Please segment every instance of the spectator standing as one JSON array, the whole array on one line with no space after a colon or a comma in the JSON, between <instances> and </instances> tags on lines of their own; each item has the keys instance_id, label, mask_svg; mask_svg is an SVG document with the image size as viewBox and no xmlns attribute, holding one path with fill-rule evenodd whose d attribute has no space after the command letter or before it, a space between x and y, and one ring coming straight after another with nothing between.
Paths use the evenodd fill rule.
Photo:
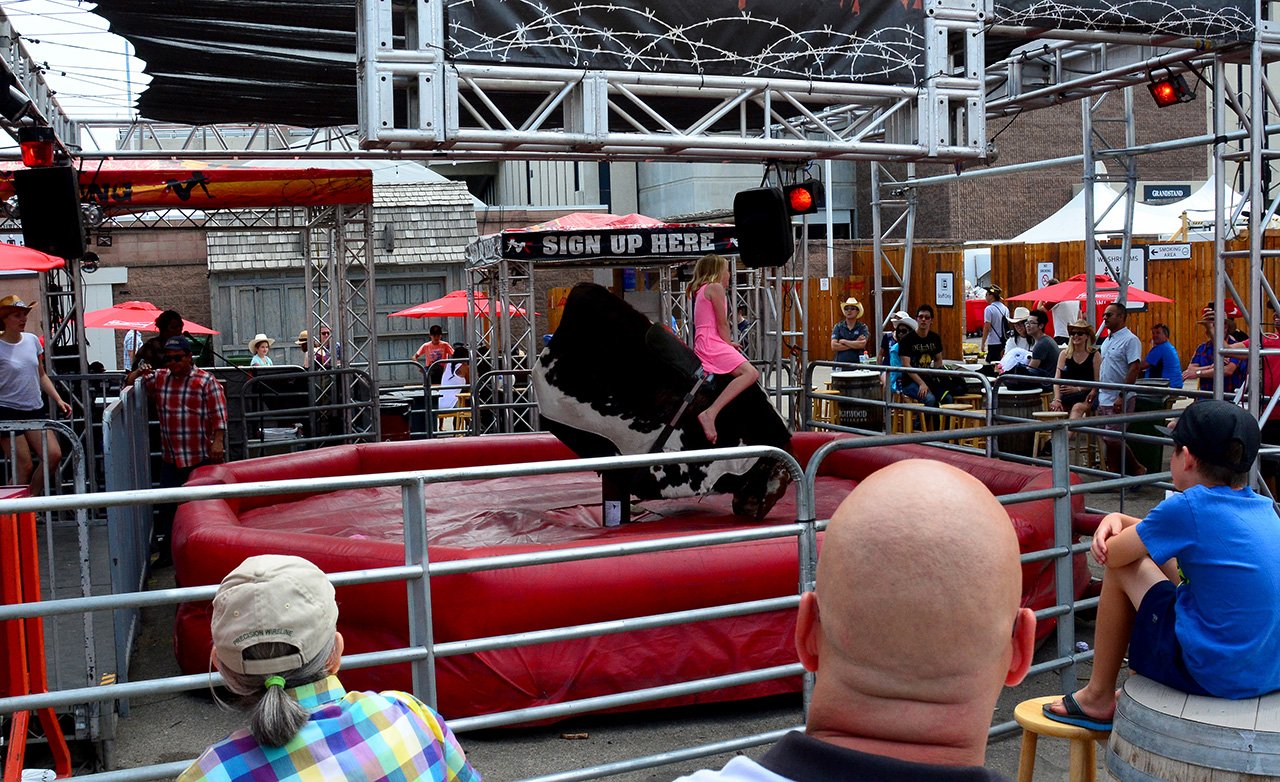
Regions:
<instances>
[{"instance_id":1,"label":"spectator standing","mask_svg":"<svg viewBox=\"0 0 1280 782\"><path fill-rule=\"evenodd\" d=\"M748 315L748 309L746 305L739 305L737 309L738 320L736 327L739 344L745 356L749 351L749 334L752 324Z\"/></svg>"},{"instance_id":2,"label":"spectator standing","mask_svg":"<svg viewBox=\"0 0 1280 782\"><path fill-rule=\"evenodd\" d=\"M1032 610L1020 607L1021 580L1016 537L1006 512L980 481L946 464L930 460L906 460L884 467L862 481L833 514L819 555L815 591L802 593L794 639L799 661L816 676L804 732L789 732L758 761L739 755L718 771L700 770L678 782L891 782L999 782L1004 777L982 767L993 709L1003 686L1019 684L1031 664L1036 621ZM937 566L937 553L955 554L944 569Z\"/></svg>"},{"instance_id":3,"label":"spectator standing","mask_svg":"<svg viewBox=\"0 0 1280 782\"><path fill-rule=\"evenodd\" d=\"M1215 348L1217 341L1215 337L1215 310L1212 306L1203 308L1200 323L1205 331L1207 339L1196 350L1187 369L1182 374L1183 380L1197 380L1202 388L1211 387L1214 370ZM1225 357L1223 365L1223 385L1224 393L1233 393L1243 384L1247 369L1247 360L1230 357ZM1228 340L1227 345L1234 344Z\"/></svg>"},{"instance_id":4,"label":"spectator standing","mask_svg":"<svg viewBox=\"0 0 1280 782\"><path fill-rule=\"evenodd\" d=\"M123 338L122 351L122 361L121 366L127 371L132 369L134 365L134 358L142 346L144 340L140 331L136 329L131 329L126 331Z\"/></svg>"},{"instance_id":5,"label":"spectator standing","mask_svg":"<svg viewBox=\"0 0 1280 782\"><path fill-rule=\"evenodd\" d=\"M1263 397L1261 412L1265 412L1273 397L1280 392L1280 354L1259 357L1262 368L1261 378ZM1261 429L1261 441L1268 446L1280 446L1280 402L1277 402L1270 415L1263 421ZM1277 496L1276 478L1280 471L1280 454L1274 455L1267 454L1260 457L1259 465L1261 477L1268 483L1273 497ZM1271 312L1273 329L1270 333L1264 330L1261 339L1260 348L1280 350L1280 314L1273 303L1268 300L1268 306ZM1247 341L1241 346L1248 347Z\"/></svg>"},{"instance_id":6,"label":"spectator standing","mask_svg":"<svg viewBox=\"0 0 1280 782\"><path fill-rule=\"evenodd\" d=\"M1183 385L1183 376L1180 359L1175 348L1169 340L1170 330L1166 324L1161 323L1152 327L1152 347L1140 366L1148 379L1163 378L1169 381L1169 387L1181 389Z\"/></svg>"},{"instance_id":7,"label":"spectator standing","mask_svg":"<svg viewBox=\"0 0 1280 782\"><path fill-rule=\"evenodd\" d=\"M274 341L274 340L259 332L249 343L249 349L252 356L250 362L250 366L272 366L273 362L269 355L269 351Z\"/></svg>"},{"instance_id":8,"label":"spectator standing","mask_svg":"<svg viewBox=\"0 0 1280 782\"><path fill-rule=\"evenodd\" d=\"M1104 383L1134 385L1139 374L1142 355L1140 340L1126 327L1127 309L1115 302L1107 306L1104 313L1104 322L1111 333L1101 347L1102 361L1099 380ZM1121 473L1121 455L1132 476L1144 475L1147 469L1137 460L1127 443L1118 434L1124 428L1124 424L1107 424L1107 428L1117 433L1113 435L1102 435L1110 472ZM1098 416L1117 415L1135 412L1136 394L1131 391L1103 387L1098 394Z\"/></svg>"},{"instance_id":9,"label":"spectator standing","mask_svg":"<svg viewBox=\"0 0 1280 782\"><path fill-rule=\"evenodd\" d=\"M924 304L917 308L916 317L917 328L899 342L899 349L903 367L908 370L902 393L906 396L917 399L927 406L938 407L941 391L936 392L928 385L932 381L941 388L936 376L928 377L909 370L913 369L942 367L942 344L940 336L930 329L934 318L934 310L930 305Z\"/></svg>"},{"instance_id":10,"label":"spectator standing","mask_svg":"<svg viewBox=\"0 0 1280 782\"><path fill-rule=\"evenodd\" d=\"M324 573L307 560L295 556L265 555L250 557L223 579L214 598L211 624L212 658L228 689L242 698L241 707L249 710L249 730L240 729L207 749L179 778L179 782L294 782L298 780L358 782L480 782L480 776L471 768L454 734L435 711L408 693L396 691L347 693L337 677L344 647L343 635L335 630L339 612L334 590Z\"/></svg>"},{"instance_id":11,"label":"spectator standing","mask_svg":"<svg viewBox=\"0 0 1280 782\"><path fill-rule=\"evenodd\" d=\"M0 421L20 421L46 418L42 392L55 403L61 416L71 416L72 408L60 396L46 372L43 348L37 335L25 331L29 313L35 305L28 305L14 294L0 300ZM56 470L62 454L56 435L50 430L30 429L11 439L7 434L0 435L0 448L13 464L15 483L27 485L32 496L39 496L45 489L44 479L45 465L37 471L34 460L38 455L44 459L51 478L56 478Z\"/></svg>"},{"instance_id":12,"label":"spectator standing","mask_svg":"<svg viewBox=\"0 0 1280 782\"><path fill-rule=\"evenodd\" d=\"M842 305L844 320L836 323L833 329L831 343L834 354L834 361L844 363L859 363L862 356L866 354L866 348L869 342L869 328L858 319L863 315L864 309L860 302L855 297L849 297Z\"/></svg>"},{"instance_id":13,"label":"spectator standing","mask_svg":"<svg viewBox=\"0 0 1280 782\"><path fill-rule=\"evenodd\" d=\"M425 358L425 365L432 368L430 380L432 384L440 384L444 371L443 365L431 366L436 362L452 357L454 352L452 345L442 340L442 328L438 325L432 325L429 330L429 341L421 345L412 358L416 361Z\"/></svg>"},{"instance_id":14,"label":"spectator standing","mask_svg":"<svg viewBox=\"0 0 1280 782\"><path fill-rule=\"evenodd\" d=\"M184 321L178 312L174 310L166 310L156 317L155 323L159 334L143 342L130 365L130 369L136 369L144 362L154 367L162 366L165 350L164 346L169 339L183 335L185 327Z\"/></svg>"},{"instance_id":15,"label":"spectator standing","mask_svg":"<svg viewBox=\"0 0 1280 782\"><path fill-rule=\"evenodd\" d=\"M1074 300L1066 300L1056 303L1048 310L1052 318L1053 330L1052 335L1059 344L1064 344L1068 341L1070 324L1079 319L1082 307L1080 301ZM1052 285L1059 284L1059 279L1051 278L1047 284Z\"/></svg>"},{"instance_id":16,"label":"spectator standing","mask_svg":"<svg viewBox=\"0 0 1280 782\"><path fill-rule=\"evenodd\" d=\"M1004 351L1004 344L1008 337L1010 314L1006 304L1002 301L1002 289L996 284L988 287L985 297L987 302L984 311L981 344L986 346L986 361L991 364L1000 361Z\"/></svg>"},{"instance_id":17,"label":"spectator standing","mask_svg":"<svg viewBox=\"0 0 1280 782\"><path fill-rule=\"evenodd\" d=\"M159 484L162 489L183 486L197 467L223 461L227 414L225 397L221 386L213 375L193 365L190 342L184 337L172 337L165 343L164 368L154 369L147 363L126 375L124 386L130 386L140 376L145 376L144 388L154 401L159 417L162 451L162 459ZM154 566L163 568L172 564L171 541L175 504L159 505L154 538L159 554Z\"/></svg>"}]
</instances>

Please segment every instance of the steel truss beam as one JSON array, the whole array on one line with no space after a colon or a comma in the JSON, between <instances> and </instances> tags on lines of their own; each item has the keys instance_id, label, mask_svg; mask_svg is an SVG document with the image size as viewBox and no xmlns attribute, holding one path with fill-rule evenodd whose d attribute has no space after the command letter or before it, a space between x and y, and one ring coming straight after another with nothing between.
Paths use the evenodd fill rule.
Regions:
<instances>
[{"instance_id":1,"label":"steel truss beam","mask_svg":"<svg viewBox=\"0 0 1280 782\"><path fill-rule=\"evenodd\" d=\"M0 9L0 59L4 68L11 72L20 87L31 100L31 105L25 116L15 121L0 118L0 127L16 139L17 127L30 124L47 125L53 129L56 137L65 148L74 150L78 147L77 140L76 123L65 114L45 80L42 66L33 59L5 14Z\"/></svg>"},{"instance_id":2,"label":"steel truss beam","mask_svg":"<svg viewBox=\"0 0 1280 782\"><path fill-rule=\"evenodd\" d=\"M532 262L502 259L492 264L473 266L467 270L472 300L486 296L489 301L489 318L476 317L473 309L468 316L468 329L473 347L470 356L473 419L473 431L478 434L536 431L540 428L538 412L528 380L533 361L540 351L535 330L534 266ZM493 410L493 415L484 420L476 414L482 401ZM489 363L488 371L481 371L481 358Z\"/></svg>"},{"instance_id":3,"label":"steel truss beam","mask_svg":"<svg viewBox=\"0 0 1280 782\"><path fill-rule=\"evenodd\" d=\"M393 2L364 0L359 5L357 48L361 144L364 148L437 150L516 157L549 153L585 159L651 158L656 156L689 160L776 159L959 160L981 158L986 154L982 72L984 13L975 4L952 0L925 0L923 81L920 85L896 86L826 81L487 65L447 60L442 3L410 0L404 4L407 49L394 49ZM676 117L671 108L694 100L704 111L694 119ZM516 109L499 94L529 97L528 107ZM947 51L949 37L964 41L954 60Z\"/></svg>"}]
</instances>

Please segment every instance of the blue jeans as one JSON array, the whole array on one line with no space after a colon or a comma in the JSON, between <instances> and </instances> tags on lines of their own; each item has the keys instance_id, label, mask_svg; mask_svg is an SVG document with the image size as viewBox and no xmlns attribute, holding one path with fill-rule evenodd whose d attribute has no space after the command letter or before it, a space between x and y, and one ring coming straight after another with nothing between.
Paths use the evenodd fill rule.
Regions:
<instances>
[{"instance_id":1,"label":"blue jeans","mask_svg":"<svg viewBox=\"0 0 1280 782\"><path fill-rule=\"evenodd\" d=\"M919 384L912 382L908 382L903 388L901 393L905 397L915 400L919 400ZM931 389L926 395L923 402L926 406L935 407L939 406L938 399Z\"/></svg>"}]
</instances>

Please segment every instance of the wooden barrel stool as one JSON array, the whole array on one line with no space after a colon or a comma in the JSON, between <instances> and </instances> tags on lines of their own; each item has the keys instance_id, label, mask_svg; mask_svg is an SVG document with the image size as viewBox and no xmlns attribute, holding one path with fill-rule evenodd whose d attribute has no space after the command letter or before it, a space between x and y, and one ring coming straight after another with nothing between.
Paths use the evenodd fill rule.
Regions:
<instances>
[{"instance_id":1,"label":"wooden barrel stool","mask_svg":"<svg viewBox=\"0 0 1280 782\"><path fill-rule=\"evenodd\" d=\"M1280 778L1280 693L1241 701L1190 695L1134 674L1125 683L1117 708L1114 725L1104 764L1111 778L1127 782L1147 782L1152 779L1194 782L1224 782Z\"/></svg>"},{"instance_id":2,"label":"wooden barrel stool","mask_svg":"<svg viewBox=\"0 0 1280 782\"><path fill-rule=\"evenodd\" d=\"M1052 435L1052 431L1039 431L1035 433L1032 454L1033 457L1038 457L1043 447L1051 442ZM1063 420L1069 418L1069 413L1064 411L1043 411L1032 413L1033 418L1038 421L1050 421Z\"/></svg>"},{"instance_id":3,"label":"wooden barrel stool","mask_svg":"<svg viewBox=\"0 0 1280 782\"><path fill-rule=\"evenodd\" d=\"M1043 706L1061 698L1061 696L1045 696L1024 701L1015 708L1015 719L1023 729L1023 740L1020 757L1017 782L1032 782L1038 737L1042 735L1068 739L1070 743L1070 782L1095 782L1097 775L1096 752L1094 742L1106 742L1109 734L1051 720L1043 714Z\"/></svg>"}]
</instances>

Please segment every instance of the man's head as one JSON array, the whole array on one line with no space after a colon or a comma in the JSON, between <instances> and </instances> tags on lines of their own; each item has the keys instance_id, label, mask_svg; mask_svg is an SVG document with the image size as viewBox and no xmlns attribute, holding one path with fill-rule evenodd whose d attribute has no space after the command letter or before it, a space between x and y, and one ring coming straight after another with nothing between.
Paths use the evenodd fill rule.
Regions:
<instances>
[{"instance_id":1,"label":"man's head","mask_svg":"<svg viewBox=\"0 0 1280 782\"><path fill-rule=\"evenodd\" d=\"M1003 685L1019 683L1029 667L1034 639L1034 615L1021 607L1021 575L1018 544L1009 516L981 482L955 468L936 461L908 460L885 467L864 480L837 509L825 534L818 568L816 592L803 595L797 628L797 648L802 665L818 674L807 732L824 740L922 762L981 765L992 709Z\"/></svg>"},{"instance_id":2,"label":"man's head","mask_svg":"<svg viewBox=\"0 0 1280 782\"><path fill-rule=\"evenodd\" d=\"M745 304L737 306L737 312L740 319L746 319L748 316L748 308Z\"/></svg>"},{"instance_id":3,"label":"man's head","mask_svg":"<svg viewBox=\"0 0 1280 782\"><path fill-rule=\"evenodd\" d=\"M1154 346L1168 342L1171 333L1169 328L1166 324L1160 323L1152 327L1152 342Z\"/></svg>"},{"instance_id":4,"label":"man's head","mask_svg":"<svg viewBox=\"0 0 1280 782\"><path fill-rule=\"evenodd\" d=\"M845 318L851 322L862 316L864 310L863 306L856 298L851 296L844 301L842 305L842 311Z\"/></svg>"},{"instance_id":5,"label":"man's head","mask_svg":"<svg viewBox=\"0 0 1280 782\"><path fill-rule=\"evenodd\" d=\"M922 335L927 334L931 327L934 319L934 310L931 305L923 304L917 308L916 315L916 320L918 324L917 332Z\"/></svg>"},{"instance_id":6,"label":"man's head","mask_svg":"<svg viewBox=\"0 0 1280 782\"><path fill-rule=\"evenodd\" d=\"M1104 309L1104 323L1112 334L1124 328L1127 318L1127 309L1117 303L1111 303Z\"/></svg>"},{"instance_id":7,"label":"man's head","mask_svg":"<svg viewBox=\"0 0 1280 782\"><path fill-rule=\"evenodd\" d=\"M1049 321L1049 317L1047 313L1039 309L1035 309L1030 311L1029 315L1026 321L1026 325L1028 336L1034 340L1038 339L1044 335L1046 327Z\"/></svg>"},{"instance_id":8,"label":"man's head","mask_svg":"<svg viewBox=\"0 0 1280 782\"><path fill-rule=\"evenodd\" d=\"M432 325L429 330L429 334L430 338L433 343L439 343L442 337L442 328L438 325Z\"/></svg>"},{"instance_id":9,"label":"man's head","mask_svg":"<svg viewBox=\"0 0 1280 782\"><path fill-rule=\"evenodd\" d=\"M329 341L331 334L329 327L325 326L321 326L319 329L319 339L321 344L325 344Z\"/></svg>"},{"instance_id":10,"label":"man's head","mask_svg":"<svg viewBox=\"0 0 1280 782\"><path fill-rule=\"evenodd\" d=\"M170 372L179 377L183 377L190 373L192 366L192 352L190 342L183 336L172 336L165 341L163 347L163 359L166 367Z\"/></svg>"},{"instance_id":11,"label":"man's head","mask_svg":"<svg viewBox=\"0 0 1280 782\"><path fill-rule=\"evenodd\" d=\"M993 284L987 288L986 295L986 300L990 303L999 302L1002 298L1003 294L1002 289L997 285Z\"/></svg>"},{"instance_id":12,"label":"man's head","mask_svg":"<svg viewBox=\"0 0 1280 782\"><path fill-rule=\"evenodd\" d=\"M185 324L182 318L178 312L173 310L166 310L157 317L155 323L158 330L161 340L167 340L172 337L181 336L183 332Z\"/></svg>"},{"instance_id":13,"label":"man's head","mask_svg":"<svg viewBox=\"0 0 1280 782\"><path fill-rule=\"evenodd\" d=\"M1225 401L1204 399L1195 402L1186 408L1172 427L1155 427L1159 431L1174 440L1174 452L1171 464L1175 488L1184 490L1194 485L1225 485L1239 489L1247 484L1249 471L1257 455L1261 442L1261 434L1257 421L1246 410Z\"/></svg>"}]
</instances>

